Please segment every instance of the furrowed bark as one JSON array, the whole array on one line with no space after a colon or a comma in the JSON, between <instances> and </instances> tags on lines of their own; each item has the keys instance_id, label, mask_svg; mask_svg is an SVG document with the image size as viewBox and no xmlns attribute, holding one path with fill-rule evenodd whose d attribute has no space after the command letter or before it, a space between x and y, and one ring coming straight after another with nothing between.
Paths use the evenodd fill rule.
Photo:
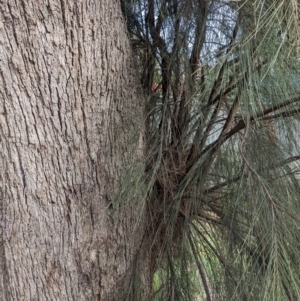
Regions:
<instances>
[{"instance_id":1,"label":"furrowed bark","mask_svg":"<svg viewBox=\"0 0 300 301\"><path fill-rule=\"evenodd\" d=\"M123 162L129 153L129 143L135 134L140 143L136 147L138 156L142 157L143 119L143 100L139 91L125 23L117 0L86 1L49 0L47 5L44 1L8 1L0 3L0 129L1 155L0 159L1 231L2 236L0 254L1 300L119 300L125 280L139 248L144 231L142 213L129 204L120 207L122 214L109 215L108 205L112 199ZM138 219L142 223L135 228Z\"/></svg>"}]
</instances>

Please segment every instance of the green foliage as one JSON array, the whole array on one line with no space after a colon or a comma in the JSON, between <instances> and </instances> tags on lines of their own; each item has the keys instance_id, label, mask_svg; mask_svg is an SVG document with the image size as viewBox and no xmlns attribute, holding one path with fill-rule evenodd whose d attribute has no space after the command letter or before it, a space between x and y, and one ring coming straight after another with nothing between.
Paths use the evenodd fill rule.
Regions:
<instances>
[{"instance_id":1,"label":"green foliage","mask_svg":"<svg viewBox=\"0 0 300 301\"><path fill-rule=\"evenodd\" d=\"M148 236L151 241L150 257L153 268L153 300L300 300L300 230L299 140L298 135L300 110L299 1L270 0L260 1L138 0L127 3L127 22L139 68L142 86L149 99L146 124L147 150L144 167L135 172L135 177L140 179L136 187L143 185L145 194L141 198L147 211L149 222Z\"/></svg>"}]
</instances>

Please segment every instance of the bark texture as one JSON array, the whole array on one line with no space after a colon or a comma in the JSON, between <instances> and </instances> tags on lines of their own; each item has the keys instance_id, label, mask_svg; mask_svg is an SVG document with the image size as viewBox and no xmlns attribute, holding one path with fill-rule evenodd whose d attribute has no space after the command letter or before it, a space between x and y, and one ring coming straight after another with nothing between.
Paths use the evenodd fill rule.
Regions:
<instances>
[{"instance_id":1,"label":"bark texture","mask_svg":"<svg viewBox=\"0 0 300 301\"><path fill-rule=\"evenodd\" d=\"M107 209L113 194L122 163L129 151L128 144L141 127L143 115L143 101L139 92L128 39L118 0L7 0L0 2L0 132L1 154L0 160L1 236L1 300L119 300L125 277L132 265L140 245L144 230L143 226L135 227L137 219L141 218L142 214L128 205L121 207L122 214L110 215ZM140 152L141 157L142 130L140 130Z\"/></svg>"}]
</instances>

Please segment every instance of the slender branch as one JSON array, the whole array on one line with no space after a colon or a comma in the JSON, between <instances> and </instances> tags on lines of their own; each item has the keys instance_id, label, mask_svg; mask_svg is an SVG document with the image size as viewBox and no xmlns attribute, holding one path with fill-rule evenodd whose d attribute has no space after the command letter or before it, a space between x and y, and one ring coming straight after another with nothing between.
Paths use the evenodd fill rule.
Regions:
<instances>
[{"instance_id":1,"label":"slender branch","mask_svg":"<svg viewBox=\"0 0 300 301\"><path fill-rule=\"evenodd\" d=\"M201 152L209 134L217 118L223 102L220 100L218 104L216 106L207 125L204 133L201 138L201 140L199 146L197 145L200 138L199 136L201 135L201 127L198 128L195 134L195 139L194 137L193 143L188 156L187 161L188 162L194 157L196 156L199 151Z\"/></svg>"},{"instance_id":2,"label":"slender branch","mask_svg":"<svg viewBox=\"0 0 300 301\"><path fill-rule=\"evenodd\" d=\"M192 225L194 229L201 238L206 244L209 248L214 254L217 258L221 264L222 264L226 271L235 283L235 284L237 283L236 279L235 279L230 267L223 256L220 253L222 252L219 250L217 250L215 246L214 247L210 241L213 241L213 238L209 234L204 235L199 229L200 228L193 223L192 224ZM206 236L206 235L210 238L208 240Z\"/></svg>"},{"instance_id":3,"label":"slender branch","mask_svg":"<svg viewBox=\"0 0 300 301\"><path fill-rule=\"evenodd\" d=\"M221 188L236 182L241 179L241 176L239 176L234 178L219 184L212 187L208 188L205 190L204 191L205 194L208 194Z\"/></svg>"},{"instance_id":4,"label":"slender branch","mask_svg":"<svg viewBox=\"0 0 300 301\"><path fill-rule=\"evenodd\" d=\"M238 176L234 178L219 184L212 187L208 188L205 190L204 191L205 194L208 194L226 186L231 184L235 183L241 179L241 176ZM300 156L294 156L289 158L288 158L284 160L274 167L273 168L281 167L286 164L292 163L292 162L300 160Z\"/></svg>"},{"instance_id":5,"label":"slender branch","mask_svg":"<svg viewBox=\"0 0 300 301\"><path fill-rule=\"evenodd\" d=\"M236 97L236 98L231 108L224 126L221 133L219 137L215 142L210 145L214 146L207 150L209 146L200 153L200 156L196 156L196 160L191 160L192 162L193 163L188 166L186 174L188 174L192 169L197 160L198 157L202 157L207 151L211 151L211 153L210 157L206 160L202 176L205 178L210 168L214 161L215 156L218 150L224 142L228 139L227 137L227 133L233 122L241 101L241 99L240 92Z\"/></svg>"},{"instance_id":6,"label":"slender branch","mask_svg":"<svg viewBox=\"0 0 300 301\"><path fill-rule=\"evenodd\" d=\"M217 88L219 88L223 79L223 76L225 71L228 64L228 63L227 59L225 59L222 65L217 78L214 83L212 90L211 88L211 93L208 100L206 105L205 106L204 110L208 109L208 108L216 102L221 96L221 93L217 93L216 95ZM226 56L227 56L232 48L237 35L238 29L238 23L236 23L233 31L231 40L228 46L227 45ZM222 93L223 96L225 94L223 93Z\"/></svg>"},{"instance_id":7,"label":"slender branch","mask_svg":"<svg viewBox=\"0 0 300 301\"><path fill-rule=\"evenodd\" d=\"M285 107L294 103L296 103L300 101L300 96L298 96L287 100L283 102L273 106L267 109L266 109L261 113L251 117L250 120L251 121L258 118L261 118L284 107Z\"/></svg>"},{"instance_id":8,"label":"slender branch","mask_svg":"<svg viewBox=\"0 0 300 301\"><path fill-rule=\"evenodd\" d=\"M294 115L296 115L300 113L300 108L296 109L295 109L288 111L276 114L270 116L266 116L261 119L263 120L271 120L280 118L291 117Z\"/></svg>"},{"instance_id":9,"label":"slender branch","mask_svg":"<svg viewBox=\"0 0 300 301\"><path fill-rule=\"evenodd\" d=\"M295 156L291 157L287 159L283 160L285 161L280 162L278 166L276 167L280 167L286 164L288 164L298 160L300 160L300 156Z\"/></svg>"},{"instance_id":10,"label":"slender branch","mask_svg":"<svg viewBox=\"0 0 300 301\"><path fill-rule=\"evenodd\" d=\"M208 282L206 278L206 276L203 268L199 258L198 255L198 253L196 252L194 244L191 238L191 234L189 232L188 237L193 254L196 262L201 279L203 284L206 295L206 297L207 301L212 301L212 300L209 289Z\"/></svg>"},{"instance_id":11,"label":"slender branch","mask_svg":"<svg viewBox=\"0 0 300 301\"><path fill-rule=\"evenodd\" d=\"M206 26L206 22L208 10L206 1L199 1L198 4L198 10L200 14L200 15L197 19L196 29L194 34L195 38L190 58L190 65L192 78L192 82L196 81L197 70L199 67L199 63L200 53L204 43L205 39Z\"/></svg>"},{"instance_id":12,"label":"slender branch","mask_svg":"<svg viewBox=\"0 0 300 301\"><path fill-rule=\"evenodd\" d=\"M196 159L197 160L205 154L210 151L215 149L219 144L222 144L234 135L241 130L245 128L246 124L245 124L244 120L240 119L236 125L226 134L215 141L208 145ZM252 115L249 119L250 122L259 119L261 119L267 115L280 109L291 104L295 103L300 102L300 97L296 97L291 99L290 99L283 102L275 106L273 106L256 115Z\"/></svg>"}]
</instances>

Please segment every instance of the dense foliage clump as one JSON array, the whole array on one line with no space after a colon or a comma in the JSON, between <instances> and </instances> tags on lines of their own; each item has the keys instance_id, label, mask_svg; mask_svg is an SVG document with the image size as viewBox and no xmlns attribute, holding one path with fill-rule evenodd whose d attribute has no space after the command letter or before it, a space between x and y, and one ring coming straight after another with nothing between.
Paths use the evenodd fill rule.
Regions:
<instances>
[{"instance_id":1,"label":"dense foliage clump","mask_svg":"<svg viewBox=\"0 0 300 301\"><path fill-rule=\"evenodd\" d=\"M122 0L122 9L126 18L142 86L147 97L146 127L147 155L138 183L146 185L145 202L150 221L148 232L151 242L150 254L153 283L153 299L161 300L300 300L300 264L300 226L299 143L298 132L300 118L299 5L297 0L234 1L173 0ZM132 296L133 285L127 296ZM132 185L123 184L132 190Z\"/></svg>"}]
</instances>

